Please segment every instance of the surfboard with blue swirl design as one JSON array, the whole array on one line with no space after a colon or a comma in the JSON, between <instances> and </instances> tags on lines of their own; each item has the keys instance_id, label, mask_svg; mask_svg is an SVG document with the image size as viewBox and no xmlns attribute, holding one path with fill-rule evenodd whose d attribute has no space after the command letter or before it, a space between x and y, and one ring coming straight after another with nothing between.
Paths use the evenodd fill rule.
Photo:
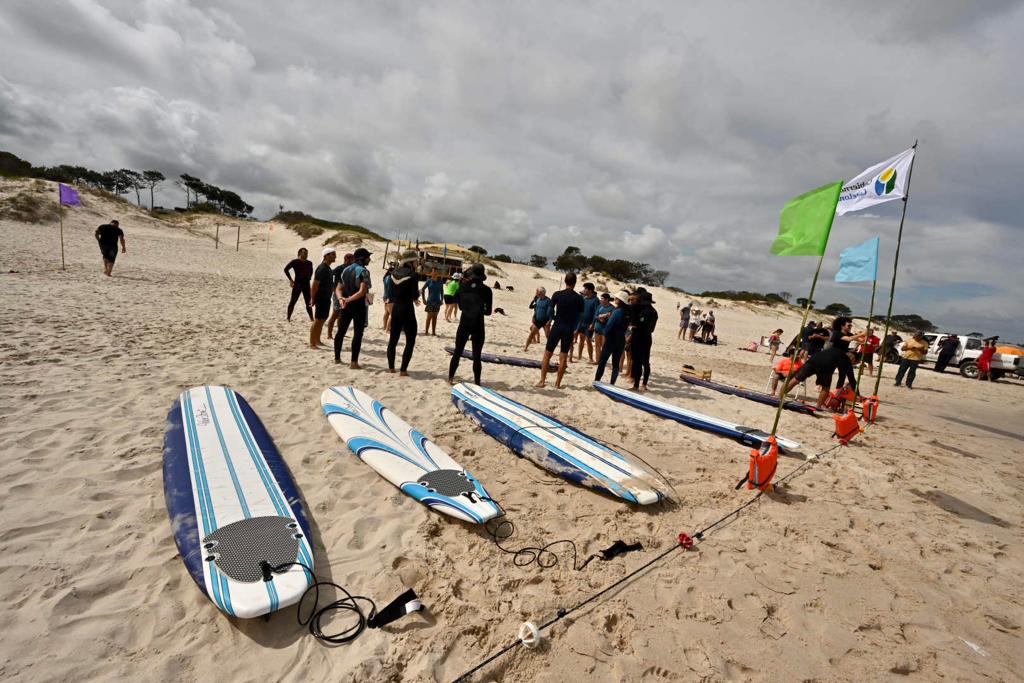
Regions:
<instances>
[{"instance_id":1,"label":"surfboard with blue swirl design","mask_svg":"<svg viewBox=\"0 0 1024 683\"><path fill-rule=\"evenodd\" d=\"M330 387L321 394L322 407L332 427L360 459L409 496L438 512L472 523L482 524L505 513L477 479L428 438L370 396L355 387Z\"/></svg>"}]
</instances>

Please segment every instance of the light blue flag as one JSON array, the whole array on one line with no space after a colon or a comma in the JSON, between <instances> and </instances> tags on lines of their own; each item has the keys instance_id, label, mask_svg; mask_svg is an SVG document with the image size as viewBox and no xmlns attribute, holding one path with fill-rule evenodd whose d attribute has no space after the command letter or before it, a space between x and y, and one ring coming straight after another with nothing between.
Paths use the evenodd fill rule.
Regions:
<instances>
[{"instance_id":1,"label":"light blue flag","mask_svg":"<svg viewBox=\"0 0 1024 683\"><path fill-rule=\"evenodd\" d=\"M839 260L840 266L835 278L835 282L854 282L873 281L877 279L878 261L880 238L874 237L860 244L846 248L841 252Z\"/></svg>"}]
</instances>

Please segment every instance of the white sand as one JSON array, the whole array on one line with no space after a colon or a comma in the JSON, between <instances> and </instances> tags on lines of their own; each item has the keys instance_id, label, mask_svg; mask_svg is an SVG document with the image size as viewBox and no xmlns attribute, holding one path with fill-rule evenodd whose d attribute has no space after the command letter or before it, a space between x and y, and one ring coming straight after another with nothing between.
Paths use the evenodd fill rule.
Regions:
<instances>
[{"instance_id":1,"label":"white sand","mask_svg":"<svg viewBox=\"0 0 1024 683\"><path fill-rule=\"evenodd\" d=\"M289 289L281 271L301 240L278 225L267 251L265 223L242 223L240 252L233 251L236 221L220 220L226 245L215 251L210 217L188 230L151 219L131 207L88 198L65 219L68 270L60 273L56 226L0 221L3 309L0 360L0 510L0 678L8 680L450 680L511 639L522 620L544 621L643 563L685 531L691 533L752 497L732 488L747 466L746 447L616 404L590 389L591 366L573 364L564 389L533 390L537 371L485 364L484 383L598 437L627 446L663 471L680 493L679 505L638 509L563 481L508 452L455 409L444 381L454 326L440 321L438 338L419 337L409 380L386 374L379 305L372 310L361 373L333 365L330 352L306 349L308 327L300 308L290 325L283 318ZM1019 680L1024 661L1020 384L975 382L922 370L915 391L893 389L888 368L879 424L707 538L694 552L672 556L618 592L553 627L540 651L511 653L484 672L487 680L880 680L910 674L922 679ZM411 585L431 609L339 648L324 647L296 625L293 607L264 622L227 619L196 588L177 555L164 507L160 462L165 415L182 388L215 383L231 386L253 404L288 462L310 512L319 573L383 604ZM482 480L520 529L510 546L574 539L582 558L620 539L642 542L646 550L574 573L565 554L558 569L517 568L477 529L438 515L402 495L345 449L323 417L317 397L327 385L359 385L431 437ZM735 349L781 325L790 336L799 323L795 312L737 304L717 305L721 347L676 342L678 296L659 289L651 393L687 407L754 426L770 428L773 408L685 385L677 377L682 362L714 369L714 378L760 388L768 375L767 356ZM556 273L507 265L497 278L517 291L495 293L495 303L510 315L489 320L487 352L517 354L525 336L533 287L556 288ZM92 230L117 212L127 235L128 253L118 259L114 279L103 278ZM833 421L784 413L779 432L803 442L809 454L829 447ZM948 416L1013 432L1008 436L947 420ZM24 185L0 180L0 199ZM800 465L800 458L782 458L780 474ZM463 361L459 378L471 378L470 362ZM379 289L380 245L373 269Z\"/></svg>"}]
</instances>

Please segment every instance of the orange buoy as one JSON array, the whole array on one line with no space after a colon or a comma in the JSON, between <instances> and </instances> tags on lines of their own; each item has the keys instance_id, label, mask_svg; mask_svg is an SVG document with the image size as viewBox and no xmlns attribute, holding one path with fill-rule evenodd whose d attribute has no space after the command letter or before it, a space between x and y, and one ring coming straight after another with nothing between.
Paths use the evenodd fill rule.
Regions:
<instances>
[{"instance_id":1,"label":"orange buoy","mask_svg":"<svg viewBox=\"0 0 1024 683\"><path fill-rule=\"evenodd\" d=\"M864 398L861 405L862 411L862 415L866 422L870 424L874 423L877 417L878 409L880 402L877 396L873 395L873 396Z\"/></svg>"},{"instance_id":2,"label":"orange buoy","mask_svg":"<svg viewBox=\"0 0 1024 683\"><path fill-rule=\"evenodd\" d=\"M835 421L835 431L833 436L837 437L842 445L846 445L858 434L863 431L861 427L854 411L848 411L842 414L834 414L833 417Z\"/></svg>"},{"instance_id":3,"label":"orange buoy","mask_svg":"<svg viewBox=\"0 0 1024 683\"><path fill-rule=\"evenodd\" d=\"M771 483L777 468L779 449L775 435L770 435L761 445L759 449L751 449L750 454L749 470L746 480L748 490L757 488L763 491L770 491L772 487Z\"/></svg>"}]
</instances>

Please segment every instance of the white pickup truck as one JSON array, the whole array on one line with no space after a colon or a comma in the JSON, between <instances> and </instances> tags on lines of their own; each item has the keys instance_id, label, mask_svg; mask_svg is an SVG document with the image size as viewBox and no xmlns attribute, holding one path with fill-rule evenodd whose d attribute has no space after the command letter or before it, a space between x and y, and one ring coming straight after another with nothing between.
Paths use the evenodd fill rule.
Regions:
<instances>
[{"instance_id":1,"label":"white pickup truck","mask_svg":"<svg viewBox=\"0 0 1024 683\"><path fill-rule=\"evenodd\" d=\"M961 375L970 379L976 379L978 375L977 359L981 354L983 346L983 338L975 336L961 335L946 333L925 333L924 337L929 342L929 349L923 362L930 363L935 363L939 353L939 342L949 336L957 337L960 343L954 355L950 361L948 366L958 368ZM1008 374L1012 374L1016 371L1015 361L1017 357L1012 355L997 353L992 360L992 379L999 379ZM897 346L898 350L902 352L903 343Z\"/></svg>"}]
</instances>

